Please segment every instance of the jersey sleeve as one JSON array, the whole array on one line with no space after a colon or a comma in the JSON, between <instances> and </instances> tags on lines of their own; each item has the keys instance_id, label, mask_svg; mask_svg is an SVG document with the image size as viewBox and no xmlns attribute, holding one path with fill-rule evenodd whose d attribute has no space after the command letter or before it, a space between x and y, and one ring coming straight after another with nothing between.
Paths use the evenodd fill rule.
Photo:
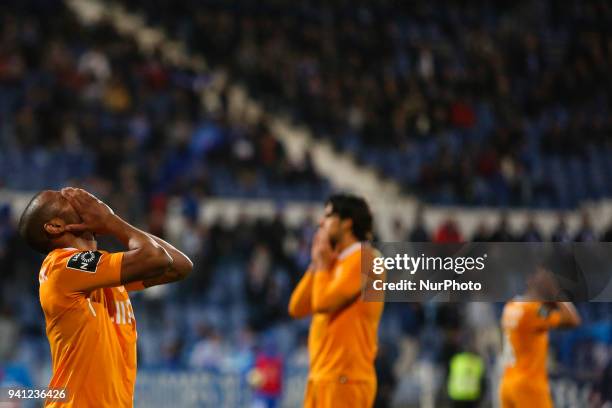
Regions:
<instances>
[{"instance_id":1,"label":"jersey sleeve","mask_svg":"<svg viewBox=\"0 0 612 408\"><path fill-rule=\"evenodd\" d=\"M87 292L97 288L121 286L121 268L123 256L123 252L113 253L109 253L98 251L83 251L81 252L76 252L66 259L59 260L58 262L63 262L57 279L58 283L70 292Z\"/></svg>"},{"instance_id":2,"label":"jersey sleeve","mask_svg":"<svg viewBox=\"0 0 612 408\"><path fill-rule=\"evenodd\" d=\"M353 256L343 262L337 267L335 275L332 271L319 271L315 272L313 283L312 300L313 312L334 312L357 298L361 292L361 261L359 256Z\"/></svg>"},{"instance_id":3,"label":"jersey sleeve","mask_svg":"<svg viewBox=\"0 0 612 408\"><path fill-rule=\"evenodd\" d=\"M288 309L289 313L292 317L299 318L306 316L312 313L312 300L313 272L309 269L304 275L292 293L290 299Z\"/></svg>"}]
</instances>

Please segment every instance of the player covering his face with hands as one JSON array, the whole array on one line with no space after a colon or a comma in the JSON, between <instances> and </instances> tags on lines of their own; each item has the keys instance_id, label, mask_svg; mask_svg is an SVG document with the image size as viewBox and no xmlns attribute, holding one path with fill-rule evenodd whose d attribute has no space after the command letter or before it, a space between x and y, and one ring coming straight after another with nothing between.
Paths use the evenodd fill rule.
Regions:
<instances>
[{"instance_id":1,"label":"player covering his face with hands","mask_svg":"<svg viewBox=\"0 0 612 408\"><path fill-rule=\"evenodd\" d=\"M350 195L334 195L327 201L324 214L312 245L311 264L291 296L289 307L289 314L295 318L312 315L308 342L310 365L304 407L360 408L371 407L374 401L377 386L374 362L377 350L377 330L383 308L383 302L364 302L360 296L362 289L362 261L365 272L371 264L374 250L367 243L372 233L372 217L367 204L362 198Z\"/></svg>"},{"instance_id":2,"label":"player covering his face with hands","mask_svg":"<svg viewBox=\"0 0 612 408\"><path fill-rule=\"evenodd\" d=\"M47 400L45 407L111 408L132 407L136 374L136 321L128 292L184 279L192 270L194 266L187 256L165 241L134 227L117 216L108 206L91 194L81 189L65 188L60 191L47 190L36 195L23 212L19 226L20 235L34 249L46 255L39 273L39 295L46 322L46 330L51 349L52 361L52 377L48 387L67 390L67 400ZM112 235L127 248L124 252L110 253L98 249L95 235Z\"/></svg>"}]
</instances>

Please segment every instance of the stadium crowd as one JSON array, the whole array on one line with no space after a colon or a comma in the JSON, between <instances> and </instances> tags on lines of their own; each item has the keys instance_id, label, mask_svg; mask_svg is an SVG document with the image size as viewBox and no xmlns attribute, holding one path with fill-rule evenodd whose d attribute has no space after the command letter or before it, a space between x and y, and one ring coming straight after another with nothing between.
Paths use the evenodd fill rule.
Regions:
<instances>
[{"instance_id":1,"label":"stadium crowd","mask_svg":"<svg viewBox=\"0 0 612 408\"><path fill-rule=\"evenodd\" d=\"M312 128L316 135L333 141L339 148L352 151L364 162L373 166L433 203L446 203L554 207L570 207L585 199L611 195L612 123L610 113L612 82L608 73L612 66L612 8L607 1L502 1L493 5L475 1L368 2L304 0L288 3L273 1L155 1L122 1L131 11L144 12L152 24L162 26L173 36L203 55L211 65L224 67L273 110L288 111Z\"/></svg>"},{"instance_id":2,"label":"stadium crowd","mask_svg":"<svg viewBox=\"0 0 612 408\"><path fill-rule=\"evenodd\" d=\"M225 87L213 108L202 95L211 82L211 77L174 67L164 62L156 52L147 56L138 49L135 42L121 37L108 25L83 27L59 0L39 3L33 2L0 9L0 122L0 187L16 189L34 189L62 185L68 180L88 180L99 188L135 195L145 195L146 201L155 194L184 194L258 197L273 194L281 199L314 199L326 194L328 185L314 171L309 157L299 164L291 161L263 118L253 122L245 116L229 115Z\"/></svg>"}]
</instances>

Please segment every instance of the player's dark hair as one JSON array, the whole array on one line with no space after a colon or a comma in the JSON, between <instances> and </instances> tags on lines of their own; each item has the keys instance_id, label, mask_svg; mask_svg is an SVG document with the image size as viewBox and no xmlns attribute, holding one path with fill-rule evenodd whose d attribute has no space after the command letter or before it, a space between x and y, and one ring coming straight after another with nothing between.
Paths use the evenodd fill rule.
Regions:
<instances>
[{"instance_id":1,"label":"player's dark hair","mask_svg":"<svg viewBox=\"0 0 612 408\"><path fill-rule=\"evenodd\" d=\"M363 241L372 239L373 219L370 209L366 201L361 197L349 194L334 194L326 200L326 205L331 205L332 212L336 214L342 219L352 219L352 233L358 240Z\"/></svg>"},{"instance_id":2,"label":"player's dark hair","mask_svg":"<svg viewBox=\"0 0 612 408\"><path fill-rule=\"evenodd\" d=\"M44 225L54 216L54 204L50 200L44 201L40 199L42 192L38 192L30 201L23 212L20 219L18 229L20 235L31 248L43 254L47 254L51 249L51 242L44 229Z\"/></svg>"}]
</instances>

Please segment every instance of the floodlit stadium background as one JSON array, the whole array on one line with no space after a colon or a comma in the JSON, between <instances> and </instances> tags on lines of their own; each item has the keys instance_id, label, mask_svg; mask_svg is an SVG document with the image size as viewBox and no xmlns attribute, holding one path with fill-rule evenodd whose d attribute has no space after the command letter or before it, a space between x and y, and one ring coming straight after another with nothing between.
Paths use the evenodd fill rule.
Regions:
<instances>
[{"instance_id":1,"label":"floodlit stadium background","mask_svg":"<svg viewBox=\"0 0 612 408\"><path fill-rule=\"evenodd\" d=\"M0 5L0 385L45 386L50 376L50 355L37 293L38 258L15 235L16 220L33 192L75 184L93 191L131 222L176 244L196 261L190 280L133 296L139 335L139 373L135 403L137 407L255 406L256 396L246 382L258 356L283 363L282 406L300 407L307 366L307 321L289 321L286 310L289 293L309 262L309 245L323 201L332 191L351 191L368 197L375 214L377 239L388 241L612 241L612 5L605 1L343 1L191 1L7 0ZM501 343L498 321L502 304L397 304L387 304L380 330L378 407L445 406L445 374L449 357L471 339L487 363L487 406L495 406ZM612 306L606 303L578 304L585 324L577 330L552 334L551 373L553 393L558 407L585 406L611 393Z\"/></svg>"}]
</instances>

